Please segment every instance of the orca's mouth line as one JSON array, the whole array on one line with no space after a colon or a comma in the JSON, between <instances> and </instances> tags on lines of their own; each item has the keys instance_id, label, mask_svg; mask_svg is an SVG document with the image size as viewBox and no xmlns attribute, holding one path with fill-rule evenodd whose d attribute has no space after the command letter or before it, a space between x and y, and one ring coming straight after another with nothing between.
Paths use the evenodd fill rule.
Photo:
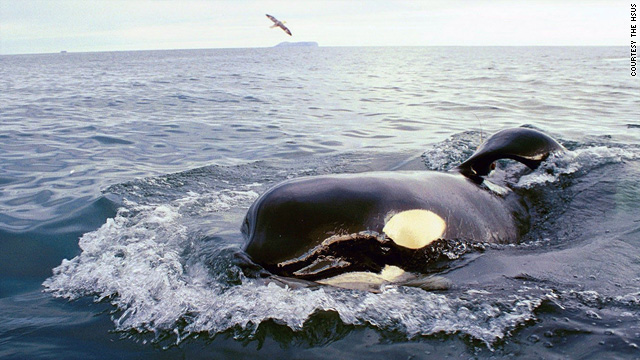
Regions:
<instances>
[{"instance_id":1,"label":"orca's mouth line","mask_svg":"<svg viewBox=\"0 0 640 360\"><path fill-rule=\"evenodd\" d=\"M407 248L399 245L386 235L370 231L364 231L358 233L332 236L299 257L284 261L272 266L268 266L264 268L273 274L313 281L324 279L346 272L366 272L379 273L387 266L396 266L406 271L415 272L425 274L434 273L442 270L450 260L454 259L469 251L484 248L462 240L455 240L437 239L425 246L417 249Z\"/></svg>"}]
</instances>

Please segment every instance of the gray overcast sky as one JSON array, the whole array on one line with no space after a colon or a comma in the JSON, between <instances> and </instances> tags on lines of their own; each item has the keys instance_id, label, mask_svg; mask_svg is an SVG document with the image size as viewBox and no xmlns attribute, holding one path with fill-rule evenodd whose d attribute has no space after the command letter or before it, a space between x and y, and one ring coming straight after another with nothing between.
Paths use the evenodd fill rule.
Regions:
<instances>
[{"instance_id":1,"label":"gray overcast sky","mask_svg":"<svg viewBox=\"0 0 640 360\"><path fill-rule=\"evenodd\" d=\"M629 45L630 1L572 0L568 1L548 0L432 0L416 1L282 0L36 0L0 0L0 54L44 53L62 51L91 51L255 47L269 47L283 41L316 41L322 46L391 46L468 45ZM269 29L271 23L265 16L266 12L284 21L293 33L293 38L278 29Z\"/></svg>"}]
</instances>

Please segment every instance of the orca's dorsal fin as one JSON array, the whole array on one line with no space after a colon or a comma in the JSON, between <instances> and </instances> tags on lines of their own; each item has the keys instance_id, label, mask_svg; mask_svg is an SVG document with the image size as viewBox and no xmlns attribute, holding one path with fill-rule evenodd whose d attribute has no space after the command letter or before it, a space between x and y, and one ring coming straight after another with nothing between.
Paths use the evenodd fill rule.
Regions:
<instances>
[{"instance_id":1,"label":"orca's dorsal fin","mask_svg":"<svg viewBox=\"0 0 640 360\"><path fill-rule=\"evenodd\" d=\"M493 169L492 166L495 161L506 158L515 160L524 164L532 169L536 169L550 154L555 153L564 152L566 149L554 139L547 135L539 131L533 129L520 127L502 130L488 138L476 151L471 157L457 167L457 170L464 175L478 182L482 182L481 176L485 176Z\"/></svg>"}]
</instances>

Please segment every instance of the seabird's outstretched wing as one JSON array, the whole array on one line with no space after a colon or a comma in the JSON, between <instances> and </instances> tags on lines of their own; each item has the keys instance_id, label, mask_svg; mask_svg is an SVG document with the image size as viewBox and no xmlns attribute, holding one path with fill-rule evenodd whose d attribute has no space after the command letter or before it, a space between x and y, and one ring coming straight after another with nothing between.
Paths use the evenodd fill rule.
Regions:
<instances>
[{"instance_id":1,"label":"seabird's outstretched wing","mask_svg":"<svg viewBox=\"0 0 640 360\"><path fill-rule=\"evenodd\" d=\"M274 22L274 25L270 27L279 27L283 30L289 35L292 36L292 34L290 30L280 21L274 17L268 14L265 15L270 19L270 20Z\"/></svg>"}]
</instances>

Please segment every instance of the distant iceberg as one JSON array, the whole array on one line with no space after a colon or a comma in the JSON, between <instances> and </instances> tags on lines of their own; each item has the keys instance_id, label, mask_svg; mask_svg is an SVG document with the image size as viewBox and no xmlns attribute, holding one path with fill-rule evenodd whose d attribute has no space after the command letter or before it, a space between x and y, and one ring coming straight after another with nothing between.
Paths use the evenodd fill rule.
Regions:
<instances>
[{"instance_id":1,"label":"distant iceberg","mask_svg":"<svg viewBox=\"0 0 640 360\"><path fill-rule=\"evenodd\" d=\"M317 42L282 42L276 45L274 46L276 47L317 47L319 46Z\"/></svg>"}]
</instances>

